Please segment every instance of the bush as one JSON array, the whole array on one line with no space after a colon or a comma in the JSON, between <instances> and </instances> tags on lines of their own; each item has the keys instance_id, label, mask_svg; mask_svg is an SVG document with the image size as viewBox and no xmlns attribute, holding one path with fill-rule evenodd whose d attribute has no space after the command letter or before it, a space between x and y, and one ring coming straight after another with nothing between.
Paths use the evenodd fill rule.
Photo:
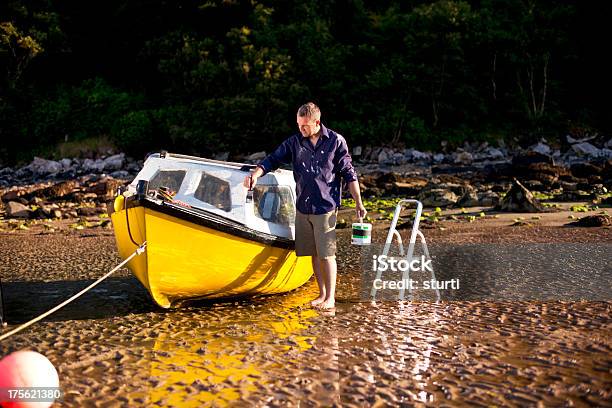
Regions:
<instances>
[{"instance_id":1,"label":"bush","mask_svg":"<svg viewBox=\"0 0 612 408\"><path fill-rule=\"evenodd\" d=\"M53 95L39 98L34 103L30 117L31 127L29 133L36 142L43 145L51 145L61 141L76 141L91 137L110 134L117 120L129 112L142 105L143 99L140 95L136 95L113 88L100 78L83 81L81 85L73 87L60 86Z\"/></svg>"},{"instance_id":2,"label":"bush","mask_svg":"<svg viewBox=\"0 0 612 408\"><path fill-rule=\"evenodd\" d=\"M118 120L114 123L112 131L112 136L115 143L121 150L134 155L138 155L143 153L143 148L152 137L154 132L154 124L151 116L151 112L146 110L140 110L126 113Z\"/></svg>"}]
</instances>

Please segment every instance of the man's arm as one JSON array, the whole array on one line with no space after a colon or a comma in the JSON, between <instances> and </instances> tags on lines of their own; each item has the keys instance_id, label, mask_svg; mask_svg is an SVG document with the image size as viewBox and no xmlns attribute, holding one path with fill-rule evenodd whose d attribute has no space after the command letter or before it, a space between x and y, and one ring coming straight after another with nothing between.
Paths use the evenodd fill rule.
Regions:
<instances>
[{"instance_id":1,"label":"man's arm","mask_svg":"<svg viewBox=\"0 0 612 408\"><path fill-rule=\"evenodd\" d=\"M255 186L258 178L269 172L277 169L280 165L284 163L286 164L290 162L291 158L290 138L282 143L276 150L259 163L254 171L250 175L245 177L243 185L248 188Z\"/></svg>"},{"instance_id":2,"label":"man's arm","mask_svg":"<svg viewBox=\"0 0 612 408\"><path fill-rule=\"evenodd\" d=\"M348 151L348 147L345 139L339 135L338 138L339 144L336 150L336 161L340 175L348 185L348 189L356 204L356 212L357 218L361 219L366 216L367 212L362 202L359 184L357 178L357 174L352 164L352 159Z\"/></svg>"},{"instance_id":3,"label":"man's arm","mask_svg":"<svg viewBox=\"0 0 612 408\"><path fill-rule=\"evenodd\" d=\"M356 204L356 212L357 218L361 219L365 218L367 212L362 202L360 192L360 187L358 182L359 181L355 180L348 183L348 189Z\"/></svg>"}]
</instances>

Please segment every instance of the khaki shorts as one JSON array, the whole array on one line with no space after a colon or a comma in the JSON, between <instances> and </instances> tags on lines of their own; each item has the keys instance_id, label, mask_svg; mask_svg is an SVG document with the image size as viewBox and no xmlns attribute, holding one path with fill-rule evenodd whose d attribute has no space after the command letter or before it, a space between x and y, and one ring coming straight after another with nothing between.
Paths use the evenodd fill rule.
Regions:
<instances>
[{"instance_id":1,"label":"khaki shorts","mask_svg":"<svg viewBox=\"0 0 612 408\"><path fill-rule=\"evenodd\" d=\"M296 212L295 229L295 247L297 256L315 256L322 258L333 257L336 253L336 232L335 230L337 218L337 209L327 213L318 215L308 214L303 214L298 211Z\"/></svg>"}]
</instances>

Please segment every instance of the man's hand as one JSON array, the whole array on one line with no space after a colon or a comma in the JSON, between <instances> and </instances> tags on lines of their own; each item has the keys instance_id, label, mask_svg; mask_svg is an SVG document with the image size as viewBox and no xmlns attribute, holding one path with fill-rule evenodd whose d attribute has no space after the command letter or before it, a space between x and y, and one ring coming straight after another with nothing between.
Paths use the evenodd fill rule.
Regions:
<instances>
[{"instance_id":1,"label":"man's hand","mask_svg":"<svg viewBox=\"0 0 612 408\"><path fill-rule=\"evenodd\" d=\"M247 189L254 187L256 185L257 179L259 177L252 176L254 175L250 175L245 177L243 184Z\"/></svg>"},{"instance_id":2,"label":"man's hand","mask_svg":"<svg viewBox=\"0 0 612 408\"><path fill-rule=\"evenodd\" d=\"M362 219L366 217L367 211L361 202L356 204L356 212L357 218L361 220Z\"/></svg>"},{"instance_id":3,"label":"man's hand","mask_svg":"<svg viewBox=\"0 0 612 408\"><path fill-rule=\"evenodd\" d=\"M257 181L257 180L263 173L261 167L257 167L250 175L245 177L243 184L247 189L252 188L256 185Z\"/></svg>"}]
</instances>

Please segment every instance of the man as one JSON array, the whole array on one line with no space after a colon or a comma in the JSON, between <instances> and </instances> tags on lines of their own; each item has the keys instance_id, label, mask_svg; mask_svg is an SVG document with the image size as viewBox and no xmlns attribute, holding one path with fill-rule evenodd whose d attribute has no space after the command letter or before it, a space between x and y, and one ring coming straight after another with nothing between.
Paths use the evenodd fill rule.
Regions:
<instances>
[{"instance_id":1,"label":"man","mask_svg":"<svg viewBox=\"0 0 612 408\"><path fill-rule=\"evenodd\" d=\"M337 267L335 255L336 251L336 236L335 232L337 209L340 205L341 193L341 178L345 181L356 204L357 218L363 218L367 214L361 199L359 185L345 139L341 135L322 125L320 109L311 102L301 106L297 113L297 124L300 132L288 138L270 155L264 159L244 182L245 187L254 186L259 177L278 168L283 163L292 163L297 195L297 209L295 225L295 244L297 256L311 256L313 268L319 288L319 296L311 302L312 306L328 309L335 308L335 291Z\"/></svg>"}]
</instances>

